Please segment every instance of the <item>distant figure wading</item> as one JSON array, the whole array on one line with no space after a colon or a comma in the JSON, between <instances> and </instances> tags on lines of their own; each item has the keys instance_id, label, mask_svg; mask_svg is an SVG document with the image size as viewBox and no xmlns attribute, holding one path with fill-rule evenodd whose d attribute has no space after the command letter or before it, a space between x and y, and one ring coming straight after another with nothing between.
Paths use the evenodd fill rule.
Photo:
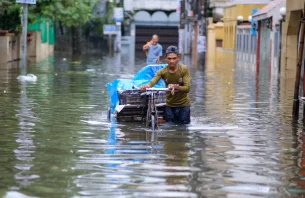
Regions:
<instances>
[{"instance_id":1,"label":"distant figure wading","mask_svg":"<svg viewBox=\"0 0 305 198\"><path fill-rule=\"evenodd\" d=\"M160 58L162 55L162 51L163 49L161 45L159 43L158 45L159 39L158 35L153 35L151 41L146 43L143 47L144 52L145 51L147 58L147 65L154 64L159 64L160 62Z\"/></svg>"}]
</instances>

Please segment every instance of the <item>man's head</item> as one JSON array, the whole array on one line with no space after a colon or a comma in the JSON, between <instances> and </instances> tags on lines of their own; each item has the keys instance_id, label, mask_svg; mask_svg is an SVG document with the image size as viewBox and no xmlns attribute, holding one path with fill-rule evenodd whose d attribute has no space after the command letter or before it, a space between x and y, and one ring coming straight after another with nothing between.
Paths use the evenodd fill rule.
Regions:
<instances>
[{"instance_id":1,"label":"man's head","mask_svg":"<svg viewBox=\"0 0 305 198\"><path fill-rule=\"evenodd\" d=\"M171 46L166 49L166 58L168 65L169 68L173 68L176 67L180 59L180 57L178 49L176 46Z\"/></svg>"},{"instance_id":2,"label":"man's head","mask_svg":"<svg viewBox=\"0 0 305 198\"><path fill-rule=\"evenodd\" d=\"M157 36L156 34L152 36L152 41L155 46L159 41L159 39L158 34Z\"/></svg>"}]
</instances>

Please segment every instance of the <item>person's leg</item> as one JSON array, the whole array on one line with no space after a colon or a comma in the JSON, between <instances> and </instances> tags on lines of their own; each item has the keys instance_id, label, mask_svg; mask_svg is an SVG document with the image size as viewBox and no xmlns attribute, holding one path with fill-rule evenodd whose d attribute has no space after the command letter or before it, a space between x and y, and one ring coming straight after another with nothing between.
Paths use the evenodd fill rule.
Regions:
<instances>
[{"instance_id":1,"label":"person's leg","mask_svg":"<svg viewBox=\"0 0 305 198\"><path fill-rule=\"evenodd\" d=\"M180 108L179 107L175 107L173 111L174 111L174 116L175 124L179 124L180 116Z\"/></svg>"},{"instance_id":2,"label":"person's leg","mask_svg":"<svg viewBox=\"0 0 305 198\"><path fill-rule=\"evenodd\" d=\"M165 118L167 123L173 124L175 123L174 108L170 107L166 107L165 110Z\"/></svg>"},{"instance_id":3,"label":"person's leg","mask_svg":"<svg viewBox=\"0 0 305 198\"><path fill-rule=\"evenodd\" d=\"M180 110L179 115L179 124L186 125L184 124L189 124L190 122L190 107L180 107L179 110Z\"/></svg>"}]
</instances>

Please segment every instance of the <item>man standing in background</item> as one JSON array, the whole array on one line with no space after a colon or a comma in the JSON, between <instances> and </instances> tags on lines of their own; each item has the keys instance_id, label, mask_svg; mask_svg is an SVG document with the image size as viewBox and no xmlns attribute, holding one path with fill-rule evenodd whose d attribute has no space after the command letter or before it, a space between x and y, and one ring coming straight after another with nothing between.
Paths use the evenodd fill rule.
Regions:
<instances>
[{"instance_id":1,"label":"man standing in background","mask_svg":"<svg viewBox=\"0 0 305 198\"><path fill-rule=\"evenodd\" d=\"M159 39L158 35L153 35L152 38L152 40L145 45L144 44L143 49L146 53L147 57L147 63L148 65L153 64L159 64L160 62L160 58L162 55L163 48L162 47L159 43L158 45Z\"/></svg>"}]
</instances>

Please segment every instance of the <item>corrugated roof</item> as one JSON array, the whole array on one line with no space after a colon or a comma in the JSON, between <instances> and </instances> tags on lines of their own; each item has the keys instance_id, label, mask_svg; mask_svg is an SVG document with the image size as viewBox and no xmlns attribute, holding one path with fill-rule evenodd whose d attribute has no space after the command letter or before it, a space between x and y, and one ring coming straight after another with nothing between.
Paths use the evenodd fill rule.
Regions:
<instances>
[{"instance_id":1,"label":"corrugated roof","mask_svg":"<svg viewBox=\"0 0 305 198\"><path fill-rule=\"evenodd\" d=\"M278 5L285 1L286 0L275 0L273 1L272 1L267 5L260 10L258 10L260 11L252 16L257 16L265 14L271 11L272 10Z\"/></svg>"}]
</instances>

